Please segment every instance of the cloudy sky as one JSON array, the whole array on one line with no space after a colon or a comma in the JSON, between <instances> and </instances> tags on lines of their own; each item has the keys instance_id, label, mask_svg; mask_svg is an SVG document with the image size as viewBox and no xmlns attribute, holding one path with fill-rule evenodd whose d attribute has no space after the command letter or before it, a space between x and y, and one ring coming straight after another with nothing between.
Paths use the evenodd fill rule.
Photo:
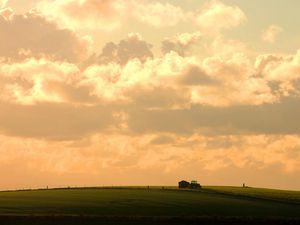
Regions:
<instances>
[{"instance_id":1,"label":"cloudy sky","mask_svg":"<svg viewBox=\"0 0 300 225\"><path fill-rule=\"evenodd\" d=\"M300 50L300 32L298 28L300 0L253 0L249 1L233 0L0 0L0 189L71 186L116 185L175 185L181 179L195 179L206 185L239 185L243 183L252 186L293 189L300 189Z\"/></svg>"}]
</instances>

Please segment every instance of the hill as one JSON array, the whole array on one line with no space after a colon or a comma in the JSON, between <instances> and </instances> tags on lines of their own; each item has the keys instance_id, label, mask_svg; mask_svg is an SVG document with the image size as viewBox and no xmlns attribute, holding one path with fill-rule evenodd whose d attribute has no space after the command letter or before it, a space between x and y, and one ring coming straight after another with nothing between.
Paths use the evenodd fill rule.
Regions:
<instances>
[{"instance_id":1,"label":"hill","mask_svg":"<svg viewBox=\"0 0 300 225\"><path fill-rule=\"evenodd\" d=\"M120 187L118 188L86 188L42 190L7 192L0 192L0 216L2 221L13 224L35 224L69 224L68 220L74 220L71 224L120 224L120 220L125 224L133 224L150 223L152 222L156 224L175 223L183 224L179 221L184 221L184 224L201 222L201 225L215 221L213 224L226 224L227 221L230 224L248 224L255 224L259 221L272 221L272 224L288 224L292 221L300 222L300 192L284 191L265 189L226 187L206 187L200 190L180 190L171 187L167 188L152 187L149 189L141 187Z\"/></svg>"}]
</instances>

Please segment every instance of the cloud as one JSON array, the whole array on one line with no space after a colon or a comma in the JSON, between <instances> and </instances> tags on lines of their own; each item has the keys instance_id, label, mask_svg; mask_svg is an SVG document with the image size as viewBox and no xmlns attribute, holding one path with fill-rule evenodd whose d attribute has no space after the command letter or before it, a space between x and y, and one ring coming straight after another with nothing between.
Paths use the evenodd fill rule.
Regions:
<instances>
[{"instance_id":1,"label":"cloud","mask_svg":"<svg viewBox=\"0 0 300 225\"><path fill-rule=\"evenodd\" d=\"M300 79L300 62L299 64L300 56L300 51L296 51L298 52L294 55L289 57L285 57L284 60L282 60L277 63L272 64L272 63L267 66L264 71L267 78L271 80L288 81Z\"/></svg>"},{"instance_id":2,"label":"cloud","mask_svg":"<svg viewBox=\"0 0 300 225\"><path fill-rule=\"evenodd\" d=\"M175 139L174 141L173 137L166 135L161 135L159 136L158 136L152 139L150 143L152 145L162 145L175 144Z\"/></svg>"},{"instance_id":3,"label":"cloud","mask_svg":"<svg viewBox=\"0 0 300 225\"><path fill-rule=\"evenodd\" d=\"M89 67L84 73L86 77L83 82L83 85L87 85L94 89L93 93L102 99L105 95L106 99L131 102L137 100L131 93L136 93L137 97L139 94L141 100L144 93L150 99L149 93L153 92L153 99L159 100L156 96L162 95L171 99L164 101L161 98L161 102L173 102L173 107L186 107L191 103L196 104L211 105L224 107L232 105L257 105L277 102L279 97L273 93L268 81L256 75L257 71L246 56L241 54L236 54L227 59L223 59L218 56L205 58L202 62L194 57L183 57L174 52L170 52L162 57L158 58L149 59L143 63L139 60L132 60L122 67L116 64L102 65ZM178 98L178 104L166 91L182 93L185 98ZM181 100L185 99L185 103ZM174 97L179 96L175 94Z\"/></svg>"},{"instance_id":4,"label":"cloud","mask_svg":"<svg viewBox=\"0 0 300 225\"><path fill-rule=\"evenodd\" d=\"M23 105L33 105L41 103L54 103L88 105L95 105L105 102L111 104L127 104L132 101L145 107L169 107L189 104L188 92L185 96L182 91L179 95L175 75L182 70L192 60L179 57L176 53L171 53L160 59L149 59L143 63L138 59L133 59L123 65L112 63L90 66L82 70L75 64L65 62L53 61L46 59L38 59L30 58L24 61L11 63L0 63L0 99L5 102ZM177 69L172 64L177 61L181 62ZM168 80L169 85L162 84Z\"/></svg>"},{"instance_id":5,"label":"cloud","mask_svg":"<svg viewBox=\"0 0 300 225\"><path fill-rule=\"evenodd\" d=\"M138 59L131 60L126 64L122 66L114 63L90 66L84 71L81 85L89 87L92 91L92 93L100 98L103 98L111 102L131 102L135 97L131 93L135 93L140 99L142 90L149 97L150 92L155 90L152 95L155 95L159 93L166 97L168 96L172 98L172 95L166 93L166 90L171 90L172 94L176 88L176 77L189 63L193 62L193 58L184 58L173 52L172 52L160 58L150 58L143 63ZM159 99L153 96L153 99L157 99L157 104L161 104ZM177 103L173 99L171 102ZM162 101L166 103L170 101Z\"/></svg>"},{"instance_id":6,"label":"cloud","mask_svg":"<svg viewBox=\"0 0 300 225\"><path fill-rule=\"evenodd\" d=\"M133 107L132 103L133 104L142 109L159 109L182 108L189 107L190 103L190 95L189 91L181 88L172 87L156 86L136 86L127 89L124 93L130 99L129 104L130 107Z\"/></svg>"},{"instance_id":7,"label":"cloud","mask_svg":"<svg viewBox=\"0 0 300 225\"><path fill-rule=\"evenodd\" d=\"M127 104L134 102L146 107L143 102L148 102L150 108L165 107L176 108L187 107L191 104L210 105L224 107L234 105L257 105L276 102L280 96L274 95L268 81L257 75L257 71L246 56L241 53L236 53L230 57L222 58L218 55L199 60L195 57L183 57L172 51L161 57L152 58L149 44L144 41L136 34L130 34L128 38L118 44L110 44L105 47L99 58L100 64L94 64L83 69L71 63L52 61L48 59L30 59L17 63L0 63L0 78L2 82L2 89L0 96L2 100L22 104L34 104L40 102L73 103L79 104L96 104L96 102L118 103ZM175 93L181 93L181 97Z\"/></svg>"},{"instance_id":8,"label":"cloud","mask_svg":"<svg viewBox=\"0 0 300 225\"><path fill-rule=\"evenodd\" d=\"M210 0L202 9L202 10L195 14L194 19L195 23L200 27L202 32L209 33L217 33L221 31L230 29L238 26L243 23L246 19L246 15L239 7L235 6L229 6L224 4L218 0Z\"/></svg>"},{"instance_id":9,"label":"cloud","mask_svg":"<svg viewBox=\"0 0 300 225\"><path fill-rule=\"evenodd\" d=\"M1 125L0 130L1 133L11 136L28 137L48 139L61 140L76 139L102 131L108 132L107 130L115 125L116 127L118 119L114 117L113 110L101 105L92 107L86 106L79 106L67 104L43 103L32 105L18 105L5 103L1 102L0 105L1 109L0 116Z\"/></svg>"},{"instance_id":10,"label":"cloud","mask_svg":"<svg viewBox=\"0 0 300 225\"><path fill-rule=\"evenodd\" d=\"M244 104L257 105L276 102L279 98L273 94L269 86L268 81L256 75L256 70L249 60L245 55L238 53L222 59L219 55L212 57L208 57L203 60L199 60L194 57L183 57L174 52L170 52L162 57L150 58L142 63L139 59L134 59L121 66L115 63L109 64L95 65L87 68L83 74L85 78L82 80L81 85L88 86L93 90L92 93L101 98L117 101L133 101L134 97L130 93L145 92L147 97L152 90L154 95L162 93L166 93L166 89L173 93L174 92L183 93L187 100L184 105L180 99L178 105L172 98L173 106L188 106L190 103L219 106L224 106ZM163 96L172 96L163 94ZM153 96L153 100L157 98Z\"/></svg>"},{"instance_id":11,"label":"cloud","mask_svg":"<svg viewBox=\"0 0 300 225\"><path fill-rule=\"evenodd\" d=\"M7 0L0 0L0 9L5 7L7 3Z\"/></svg>"},{"instance_id":12,"label":"cloud","mask_svg":"<svg viewBox=\"0 0 300 225\"><path fill-rule=\"evenodd\" d=\"M25 105L32 105L41 102L68 102L68 98L71 98L72 94L79 95L81 88L76 86L76 82L80 79L79 69L74 64L57 62L44 59L36 60L38 59L29 59L19 63L0 64L0 79L1 83L0 100ZM86 99L87 103L88 99Z\"/></svg>"},{"instance_id":13,"label":"cloud","mask_svg":"<svg viewBox=\"0 0 300 225\"><path fill-rule=\"evenodd\" d=\"M274 95L267 81L256 75L256 71L248 57L243 54L237 53L229 57L223 58L219 55L205 58L202 63L202 70L206 72L211 78L217 81L220 85L213 85L201 87L193 87L192 98L193 103L226 107L232 105L259 105L267 103L273 103L278 100L278 96Z\"/></svg>"},{"instance_id":14,"label":"cloud","mask_svg":"<svg viewBox=\"0 0 300 225\"><path fill-rule=\"evenodd\" d=\"M138 59L144 62L149 58L153 58L153 54L151 51L152 45L143 40L140 34L136 33L130 33L126 39L122 40L121 40L119 44L109 43L106 44L102 50L102 55L98 56L98 60L100 64L106 63L113 62L123 65L127 63L129 61L133 59Z\"/></svg>"},{"instance_id":15,"label":"cloud","mask_svg":"<svg viewBox=\"0 0 300 225\"><path fill-rule=\"evenodd\" d=\"M84 29L89 29L112 30L120 26L122 21L126 18L126 13L127 8L125 2L121 0L84 0L80 1L72 0L55 0L50 2L48 1L42 1L38 4L37 8L42 14L55 21L62 26L77 30Z\"/></svg>"},{"instance_id":16,"label":"cloud","mask_svg":"<svg viewBox=\"0 0 300 225\"><path fill-rule=\"evenodd\" d=\"M296 135L300 134L300 125L295 119L300 112L297 106L299 103L299 98L284 98L281 102L274 104L264 104L259 106L247 105L240 105L225 107L218 107L198 105L193 105L189 108L181 109L141 109L132 107L128 112L129 117L128 122L129 129L136 134L164 132L185 135L190 135L194 133L198 133L202 135L214 136L223 135L260 134L267 134L284 135L289 134Z\"/></svg>"},{"instance_id":17,"label":"cloud","mask_svg":"<svg viewBox=\"0 0 300 225\"><path fill-rule=\"evenodd\" d=\"M41 1L37 6L38 11L47 17L48 19L56 21L60 26L76 30L101 30L112 31L124 25L133 20L143 23L156 28L167 27L178 25L179 23L192 22L201 28L204 33L216 33L236 27L246 20L246 16L242 10L236 6L229 6L224 4L218 0L213 0L206 3L200 12L189 12L178 6L166 2L143 0L131 0L127 1L121 0L84 0L80 1L70 0L55 0L53 1Z\"/></svg>"},{"instance_id":18,"label":"cloud","mask_svg":"<svg viewBox=\"0 0 300 225\"><path fill-rule=\"evenodd\" d=\"M247 128L250 127L250 132L265 132L265 130L251 130L251 126L255 123L249 119L251 115L247 115L245 112L249 111L258 110L256 118L265 115L258 106L276 102L278 96L273 96L271 90L266 81L259 77L253 76L253 69L246 58L238 56L227 61L211 57L202 62L192 57L182 57L173 51L160 58L153 58L142 62L137 59L130 60L124 65L113 63L94 65L82 70L72 63L60 62L43 59L30 59L17 63L0 63L0 81L1 86L0 97L3 104L3 125L2 129L5 134L44 137L70 137L75 136L81 120L82 126L94 124L82 130L81 136L101 131L101 121L97 123L93 120L104 110L104 119L111 122L105 127L109 127L115 119L119 121L115 130L133 132L165 132L178 133L195 132L200 129L206 134L212 132L239 133L248 132ZM246 116L251 123L242 124L225 115L232 115L237 118L240 113ZM60 122L63 127L58 127L56 131L52 125L55 120L59 121L63 120L67 123ZM73 118L78 118L78 126L75 120L68 121L64 116L63 110ZM25 115L34 124L41 124L39 128L26 123ZM42 125L43 119L52 123ZM10 125L11 121L17 121L17 125ZM267 127L273 127L271 120ZM46 117L37 116L35 122L34 117L41 114ZM87 116L80 117L77 112ZM46 115L46 110L52 113ZM74 128L75 135L70 130ZM246 107L244 112L242 105ZM60 119L59 113L63 114ZM95 128L99 126L100 131Z\"/></svg>"},{"instance_id":19,"label":"cloud","mask_svg":"<svg viewBox=\"0 0 300 225\"><path fill-rule=\"evenodd\" d=\"M84 58L87 57L89 46L88 40L79 37L74 33L68 30L58 28L55 24L48 22L45 18L38 15L34 12L30 12L23 15L16 15L11 9L6 9L2 11L0 17L0 57L6 57L13 61L33 57L39 58L46 57L51 58L55 60L59 60L77 63Z\"/></svg>"},{"instance_id":20,"label":"cloud","mask_svg":"<svg viewBox=\"0 0 300 225\"><path fill-rule=\"evenodd\" d=\"M249 183L255 185L299 187L300 137L299 107L300 101L300 51L293 54L268 54L252 48L253 44L227 38L223 33L241 25L247 20L245 13L238 6L224 4L228 1L210 0L198 11L194 10L188 11L173 1L143 0L39 0L35 9L21 15L9 8L0 8L0 187L23 187L27 184L33 187L52 185L132 185L138 181L140 185L165 183L171 185L182 179L197 179L201 170L201 182L218 184ZM282 30L273 24L265 33L265 41L274 42ZM101 42L108 39L108 34L112 37L107 44ZM154 38L149 36L158 32L162 33ZM157 37L169 37L158 41ZM86 32L94 38L93 42ZM0 1L2 7L6 1Z\"/></svg>"},{"instance_id":21,"label":"cloud","mask_svg":"<svg viewBox=\"0 0 300 225\"><path fill-rule=\"evenodd\" d=\"M283 28L280 27L275 25L271 25L263 32L262 36L262 40L265 42L272 43L276 42L278 35L283 32Z\"/></svg>"},{"instance_id":22,"label":"cloud","mask_svg":"<svg viewBox=\"0 0 300 225\"><path fill-rule=\"evenodd\" d=\"M178 53L179 55L184 56L188 54L189 54L190 48L201 39L202 35L200 32L196 32L192 33L184 33L174 36L176 37L171 38L167 38L162 42L162 46L161 48L163 53L165 54L171 51L174 51Z\"/></svg>"},{"instance_id":23,"label":"cloud","mask_svg":"<svg viewBox=\"0 0 300 225\"><path fill-rule=\"evenodd\" d=\"M129 136L120 134L100 134L86 139L50 142L46 140L29 138L25 139L14 137L0 136L0 152L2 156L0 160L1 170L0 176L7 179L1 183L1 188L22 188L26 185L33 187L78 185L78 182L93 185L109 185L118 179L117 185L129 185L138 181L140 185L151 184L161 185L161 181L171 185L177 182L180 177L197 178L201 170L201 183L231 184L245 182L252 186L272 186L281 187L285 186L299 188L300 183L298 182L300 152L298 151L300 143L298 135L273 135L269 136L263 135L247 135L212 137L205 137L200 135L182 136L161 133L154 135ZM270 177L270 172L277 175ZM11 171L8 177L6 170ZM285 180L284 184L277 180ZM216 146L212 143L221 143Z\"/></svg>"},{"instance_id":24,"label":"cloud","mask_svg":"<svg viewBox=\"0 0 300 225\"><path fill-rule=\"evenodd\" d=\"M207 55L211 56L219 57L221 59L228 60L238 55L250 56L248 55L252 54L251 51L248 46L244 42L237 40L232 39L228 39L221 35L216 36L212 41L208 39L206 45L208 49L208 51Z\"/></svg>"},{"instance_id":25,"label":"cloud","mask_svg":"<svg viewBox=\"0 0 300 225\"><path fill-rule=\"evenodd\" d=\"M197 133L205 135L276 134L299 134L300 125L294 122L295 116L300 113L297 109L299 98L285 98L274 94L266 79L255 75L256 71L244 56L236 56L226 61L215 57L206 58L202 63L192 57L181 57L174 51L160 58L149 59L143 63L139 59L134 59L123 65L112 63L100 65L93 65L82 71L75 65L70 63L54 62L44 59L39 60L33 59L18 63L0 64L1 98L2 120L0 128L5 135L53 138L76 138L80 136L91 135L111 129L116 132L126 132L134 134L150 134L164 132L181 135ZM60 126L53 126L54 121L59 121Z\"/></svg>"},{"instance_id":26,"label":"cloud","mask_svg":"<svg viewBox=\"0 0 300 225\"><path fill-rule=\"evenodd\" d=\"M173 5L169 3L163 3L159 2L151 1L144 3L141 1L133 1L133 17L142 22L153 26L156 27L174 26L178 24L180 22L186 20L186 16L184 11L179 7Z\"/></svg>"},{"instance_id":27,"label":"cloud","mask_svg":"<svg viewBox=\"0 0 300 225\"><path fill-rule=\"evenodd\" d=\"M219 83L208 75L202 70L198 67L196 66L190 66L182 76L179 80L179 83L183 85L194 86L202 85L203 86L217 85Z\"/></svg>"},{"instance_id":28,"label":"cloud","mask_svg":"<svg viewBox=\"0 0 300 225\"><path fill-rule=\"evenodd\" d=\"M299 96L300 92L299 91L299 85L298 85L300 78L300 64L299 62L300 58L300 54L299 49L294 55L274 54L266 54L258 56L256 60L256 67L261 75L274 86L276 92L281 95L285 96L289 96L291 95L295 96Z\"/></svg>"},{"instance_id":29,"label":"cloud","mask_svg":"<svg viewBox=\"0 0 300 225\"><path fill-rule=\"evenodd\" d=\"M62 26L78 30L90 29L95 30L114 30L120 27L131 18L154 27L173 26L177 24L185 18L185 14L181 8L168 3L162 3L155 1L145 1L131 0L127 1L121 0L84 0L80 1L72 0L56 0L51 2L47 1L41 1L37 7L42 14L55 21Z\"/></svg>"}]
</instances>

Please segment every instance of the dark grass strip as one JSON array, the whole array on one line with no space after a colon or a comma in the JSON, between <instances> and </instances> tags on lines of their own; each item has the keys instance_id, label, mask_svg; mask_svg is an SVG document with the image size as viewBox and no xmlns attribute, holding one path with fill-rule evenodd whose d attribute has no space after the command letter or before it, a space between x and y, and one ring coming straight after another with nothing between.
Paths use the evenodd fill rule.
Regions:
<instances>
[{"instance_id":1,"label":"dark grass strip","mask_svg":"<svg viewBox=\"0 0 300 225\"><path fill-rule=\"evenodd\" d=\"M130 217L118 217L116 216L112 217L100 216L102 217L88 216L0 216L0 224L3 225L71 225L123 225L165 225L169 224L180 225L178 224L187 225L194 225L198 224L209 225L267 225L289 225L300 224L300 218L266 218L244 217L137 217L132 216Z\"/></svg>"},{"instance_id":2,"label":"dark grass strip","mask_svg":"<svg viewBox=\"0 0 300 225\"><path fill-rule=\"evenodd\" d=\"M211 194L221 195L229 197L237 198L242 199L250 199L257 200L270 201L276 203L280 203L284 204L295 205L300 206L300 201L290 199L278 198L274 198L266 196L260 195L262 196L257 195L253 195L245 193L238 193L230 192L219 190L214 190L209 188L205 188L202 190L206 193ZM300 215L300 212L299 213Z\"/></svg>"}]
</instances>

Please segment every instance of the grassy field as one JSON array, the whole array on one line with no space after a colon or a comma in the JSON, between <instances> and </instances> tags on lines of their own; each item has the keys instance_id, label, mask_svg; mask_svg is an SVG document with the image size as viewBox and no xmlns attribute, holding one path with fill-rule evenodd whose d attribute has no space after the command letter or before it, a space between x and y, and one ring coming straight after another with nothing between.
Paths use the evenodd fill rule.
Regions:
<instances>
[{"instance_id":1,"label":"grassy field","mask_svg":"<svg viewBox=\"0 0 300 225\"><path fill-rule=\"evenodd\" d=\"M0 192L0 213L1 221L6 221L6 224L17 224L16 220L21 220L20 224L50 224L50 221L62 220L60 223L54 221L53 224L62 224L66 225L77 224L84 224L79 218L101 224L95 220L105 220L105 224L110 224L109 221L114 224L113 220L124 220L122 224L129 224L128 220L133 224L140 224L144 220L162 220L162 223L155 222L155 224L166 224L165 220L172 221L176 223L182 219L186 222L180 224L192 223L201 219L202 224L218 224L216 223L210 223L211 220L231 220L237 221L236 224L246 223L253 220L263 220L267 218L278 221L282 224L295 218L296 220L300 219L300 192L282 191L264 189L225 187L206 187L199 191L179 190L175 188L168 188L162 189L157 187L143 188L131 188L100 188L78 189L65 189L9 192ZM75 221L72 222L61 222L70 219ZM230 224L235 224L231 221ZM245 221L239 222L244 219Z\"/></svg>"},{"instance_id":2,"label":"grassy field","mask_svg":"<svg viewBox=\"0 0 300 225\"><path fill-rule=\"evenodd\" d=\"M248 197L253 198L263 199L281 202L300 204L300 191L277 190L272 189L254 188L247 188L233 187L229 187L214 186L210 187L206 187L205 190L210 190L216 193L221 193L236 196Z\"/></svg>"}]
</instances>

